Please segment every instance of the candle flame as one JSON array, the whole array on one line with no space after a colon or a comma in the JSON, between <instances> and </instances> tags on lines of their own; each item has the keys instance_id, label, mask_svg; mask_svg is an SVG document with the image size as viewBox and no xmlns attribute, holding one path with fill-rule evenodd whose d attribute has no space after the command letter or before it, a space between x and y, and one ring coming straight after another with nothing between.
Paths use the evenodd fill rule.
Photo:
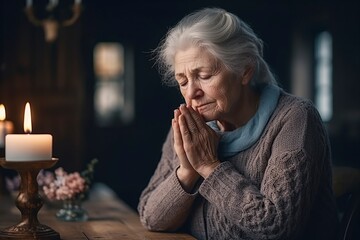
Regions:
<instances>
[{"instance_id":1,"label":"candle flame","mask_svg":"<svg viewBox=\"0 0 360 240\"><path fill-rule=\"evenodd\" d=\"M32 131L31 114L30 106L29 102L27 102L25 107L24 120L24 132L27 133L31 133Z\"/></svg>"},{"instance_id":2,"label":"candle flame","mask_svg":"<svg viewBox=\"0 0 360 240\"><path fill-rule=\"evenodd\" d=\"M6 118L5 106L2 104L0 104L0 121L4 121Z\"/></svg>"}]
</instances>

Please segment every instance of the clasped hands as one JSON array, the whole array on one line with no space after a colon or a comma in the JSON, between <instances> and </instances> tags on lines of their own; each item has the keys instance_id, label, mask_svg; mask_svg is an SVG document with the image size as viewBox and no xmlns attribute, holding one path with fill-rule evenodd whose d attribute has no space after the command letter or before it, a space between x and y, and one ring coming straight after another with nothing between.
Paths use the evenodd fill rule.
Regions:
<instances>
[{"instance_id":1,"label":"clasped hands","mask_svg":"<svg viewBox=\"0 0 360 240\"><path fill-rule=\"evenodd\" d=\"M184 189L190 191L193 187L200 176L204 178L208 177L220 163L217 157L217 150L220 138L217 133L206 124L199 112L195 110L190 106L182 104L178 109L174 110L174 117L172 120L172 127L174 135L174 147L177 155L180 161L180 166L177 171L178 178Z\"/></svg>"}]
</instances>

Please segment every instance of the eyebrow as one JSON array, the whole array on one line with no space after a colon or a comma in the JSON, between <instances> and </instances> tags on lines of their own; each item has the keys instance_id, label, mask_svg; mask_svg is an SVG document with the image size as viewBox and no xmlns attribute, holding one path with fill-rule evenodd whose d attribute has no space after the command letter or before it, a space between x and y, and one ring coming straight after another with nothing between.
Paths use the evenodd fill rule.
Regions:
<instances>
[{"instance_id":1,"label":"eyebrow","mask_svg":"<svg viewBox=\"0 0 360 240\"><path fill-rule=\"evenodd\" d=\"M183 73L177 73L176 72L175 77L184 77L186 75Z\"/></svg>"},{"instance_id":2,"label":"eyebrow","mask_svg":"<svg viewBox=\"0 0 360 240\"><path fill-rule=\"evenodd\" d=\"M190 73L193 74L199 72L203 69L207 69L211 70L212 68L213 67L209 67L201 66L190 70ZM176 73L175 76L181 77L185 77L185 74L181 72L182 73Z\"/></svg>"}]
</instances>

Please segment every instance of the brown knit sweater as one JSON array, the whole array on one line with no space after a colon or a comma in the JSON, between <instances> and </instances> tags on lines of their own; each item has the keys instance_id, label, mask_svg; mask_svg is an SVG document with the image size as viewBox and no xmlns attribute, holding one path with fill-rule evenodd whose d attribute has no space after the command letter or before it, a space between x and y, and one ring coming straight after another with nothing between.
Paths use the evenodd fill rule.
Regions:
<instances>
[{"instance_id":1,"label":"brown knit sweater","mask_svg":"<svg viewBox=\"0 0 360 240\"><path fill-rule=\"evenodd\" d=\"M180 164L173 147L172 130L169 134L163 146L163 153L157 168L148 185L142 193L138 208L142 224L151 231L186 231L198 239L224 240L229 239L333 239L336 235L338 221L332 189L331 165L330 148L327 135L321 120L317 111L311 102L282 92L279 101L278 105L258 141L248 149L228 159L222 159L222 162L208 178L199 182L198 186L193 193L188 193L183 190L176 176L176 170Z\"/></svg>"}]
</instances>

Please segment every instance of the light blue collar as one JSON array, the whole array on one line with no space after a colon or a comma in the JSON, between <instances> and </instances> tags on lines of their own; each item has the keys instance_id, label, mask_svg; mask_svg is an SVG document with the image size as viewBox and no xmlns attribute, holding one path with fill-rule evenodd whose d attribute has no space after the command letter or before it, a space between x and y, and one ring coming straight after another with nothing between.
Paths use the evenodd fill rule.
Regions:
<instances>
[{"instance_id":1,"label":"light blue collar","mask_svg":"<svg viewBox=\"0 0 360 240\"><path fill-rule=\"evenodd\" d=\"M246 149L250 147L258 140L262 133L266 125L277 105L278 100L280 95L280 88L274 85L266 85L262 90L259 102L259 106L257 111L255 115L243 126L232 131L225 132L221 132L216 122L216 121L207 122L209 126L221 135L218 151L218 154L221 159L226 158L233 156Z\"/></svg>"}]
</instances>

